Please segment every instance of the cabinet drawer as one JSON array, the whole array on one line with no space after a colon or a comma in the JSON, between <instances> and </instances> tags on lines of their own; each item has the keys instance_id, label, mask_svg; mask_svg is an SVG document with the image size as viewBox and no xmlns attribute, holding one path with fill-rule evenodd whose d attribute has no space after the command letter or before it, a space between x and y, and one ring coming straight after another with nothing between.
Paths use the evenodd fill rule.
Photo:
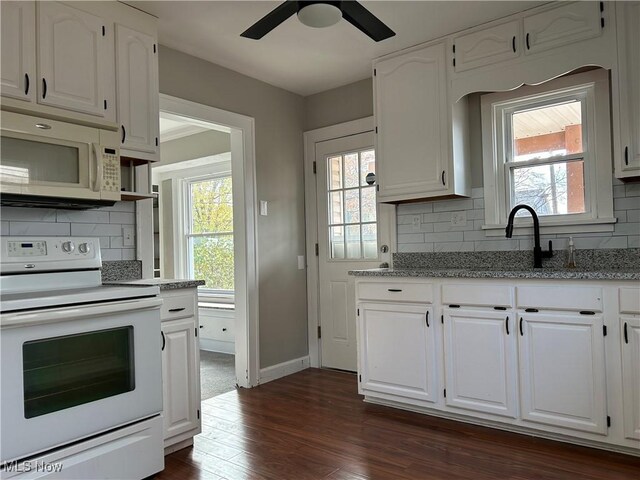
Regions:
<instances>
[{"instance_id":1,"label":"cabinet drawer","mask_svg":"<svg viewBox=\"0 0 640 480\"><path fill-rule=\"evenodd\" d=\"M619 288L619 295L620 313L636 314L640 314L640 288L627 287Z\"/></svg>"},{"instance_id":2,"label":"cabinet drawer","mask_svg":"<svg viewBox=\"0 0 640 480\"><path fill-rule=\"evenodd\" d=\"M207 316L203 314L200 317L200 339L208 339L229 342L235 342L235 337L234 329L235 327L235 321L233 317L227 317Z\"/></svg>"},{"instance_id":3,"label":"cabinet drawer","mask_svg":"<svg viewBox=\"0 0 640 480\"><path fill-rule=\"evenodd\" d=\"M433 286L428 283L390 282L362 282L358 284L358 299L363 300L392 301L408 302L433 303Z\"/></svg>"},{"instance_id":4,"label":"cabinet drawer","mask_svg":"<svg viewBox=\"0 0 640 480\"><path fill-rule=\"evenodd\" d=\"M517 308L535 308L555 310L582 311L584 310L602 312L602 289L597 287L557 286L537 286L517 287Z\"/></svg>"},{"instance_id":5,"label":"cabinet drawer","mask_svg":"<svg viewBox=\"0 0 640 480\"><path fill-rule=\"evenodd\" d=\"M451 305L451 304L468 306L509 307L513 306L511 291L510 286L500 285L481 285L453 284L448 284L442 286L442 301L443 305Z\"/></svg>"},{"instance_id":6,"label":"cabinet drawer","mask_svg":"<svg viewBox=\"0 0 640 480\"><path fill-rule=\"evenodd\" d=\"M194 294L185 294L187 295L166 296L168 297L162 296L163 302L161 309L161 320L167 320L194 316L195 304Z\"/></svg>"}]
</instances>

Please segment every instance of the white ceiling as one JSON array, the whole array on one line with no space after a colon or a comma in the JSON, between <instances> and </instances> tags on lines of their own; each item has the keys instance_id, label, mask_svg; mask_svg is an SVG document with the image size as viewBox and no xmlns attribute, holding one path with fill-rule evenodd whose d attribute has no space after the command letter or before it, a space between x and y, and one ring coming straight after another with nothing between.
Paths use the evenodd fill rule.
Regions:
<instances>
[{"instance_id":1,"label":"white ceiling","mask_svg":"<svg viewBox=\"0 0 640 480\"><path fill-rule=\"evenodd\" d=\"M360 2L396 32L396 36L377 44L344 20L329 28L317 29L304 26L293 16L259 41L239 37L241 33L281 3L277 1L130 1L126 2L159 18L159 43L209 61L298 94L305 96L348 84L369 77L371 72L371 59L451 33L536 6L546 2L526 1L366 1Z\"/></svg>"},{"instance_id":2,"label":"white ceiling","mask_svg":"<svg viewBox=\"0 0 640 480\"><path fill-rule=\"evenodd\" d=\"M208 130L207 128L187 123L178 119L173 118L164 112L160 112L159 126L160 134L160 141L163 142L169 141L200 133Z\"/></svg>"}]
</instances>

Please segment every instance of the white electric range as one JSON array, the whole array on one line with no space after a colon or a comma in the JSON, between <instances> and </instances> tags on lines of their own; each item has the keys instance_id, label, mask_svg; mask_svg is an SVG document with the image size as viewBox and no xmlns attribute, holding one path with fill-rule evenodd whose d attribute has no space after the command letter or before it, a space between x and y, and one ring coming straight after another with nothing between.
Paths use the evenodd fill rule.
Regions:
<instances>
[{"instance_id":1,"label":"white electric range","mask_svg":"<svg viewBox=\"0 0 640 480\"><path fill-rule=\"evenodd\" d=\"M160 327L160 301L158 287L106 286L101 285L101 263L99 238L23 237L1 237L0 242L0 385L0 478L143 479L163 469L161 349L163 344Z\"/></svg>"}]
</instances>

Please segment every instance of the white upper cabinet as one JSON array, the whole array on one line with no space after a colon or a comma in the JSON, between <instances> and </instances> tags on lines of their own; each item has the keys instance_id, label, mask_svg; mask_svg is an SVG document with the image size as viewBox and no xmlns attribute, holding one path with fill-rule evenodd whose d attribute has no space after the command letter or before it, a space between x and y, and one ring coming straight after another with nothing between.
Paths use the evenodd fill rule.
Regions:
<instances>
[{"instance_id":1,"label":"white upper cabinet","mask_svg":"<svg viewBox=\"0 0 640 480\"><path fill-rule=\"evenodd\" d=\"M640 440L640 375L639 371L640 365L640 317L621 317L622 339L623 398L624 408L624 434L626 438L631 439Z\"/></svg>"},{"instance_id":2,"label":"white upper cabinet","mask_svg":"<svg viewBox=\"0 0 640 480\"><path fill-rule=\"evenodd\" d=\"M606 390L604 351L603 320L602 315L589 315L573 314L561 315L537 313L519 315L518 324L521 407L521 416L524 421L598 434L607 434Z\"/></svg>"},{"instance_id":3,"label":"white upper cabinet","mask_svg":"<svg viewBox=\"0 0 640 480\"><path fill-rule=\"evenodd\" d=\"M525 53L528 54L560 47L567 44L599 36L602 29L601 23L600 2L588 1L590 2L579 1L570 3L560 7L524 17Z\"/></svg>"},{"instance_id":4,"label":"white upper cabinet","mask_svg":"<svg viewBox=\"0 0 640 480\"><path fill-rule=\"evenodd\" d=\"M158 109L158 67L156 46L154 37L121 25L116 25L116 58L118 97L118 121L121 126L122 149L151 153L156 153L158 149L159 124ZM127 151L122 153L127 156Z\"/></svg>"},{"instance_id":5,"label":"white upper cabinet","mask_svg":"<svg viewBox=\"0 0 640 480\"><path fill-rule=\"evenodd\" d=\"M448 101L444 43L439 43L374 62L374 85L376 125L377 129L376 142L379 193L378 200L382 202L398 202L456 194L460 188L452 174L453 163L450 142L452 132L450 111L451 107ZM468 195L467 191L459 193Z\"/></svg>"},{"instance_id":6,"label":"white upper cabinet","mask_svg":"<svg viewBox=\"0 0 640 480\"><path fill-rule=\"evenodd\" d=\"M102 18L58 2L39 2L38 10L38 102L42 104L62 108L109 119L115 119L113 102L109 103L109 90L114 91L112 64L113 37L107 39L107 29L112 30L112 24L108 25Z\"/></svg>"},{"instance_id":7,"label":"white upper cabinet","mask_svg":"<svg viewBox=\"0 0 640 480\"><path fill-rule=\"evenodd\" d=\"M517 57L520 53L522 45L521 40L521 23L518 19L509 22L453 38L455 61L454 70L459 72L511 59Z\"/></svg>"},{"instance_id":8,"label":"white upper cabinet","mask_svg":"<svg viewBox=\"0 0 640 480\"><path fill-rule=\"evenodd\" d=\"M0 3L1 13L1 29L0 33L1 49L0 82L1 95L31 102L35 100L36 65L35 50L35 3L30 1L4 1Z\"/></svg>"},{"instance_id":9,"label":"white upper cabinet","mask_svg":"<svg viewBox=\"0 0 640 480\"><path fill-rule=\"evenodd\" d=\"M640 27L640 2L617 2L618 37L618 88L613 94L617 93L617 103L614 99L614 131L618 131L619 136L614 157L615 177L622 178L640 176ZM619 111L615 116L615 110Z\"/></svg>"},{"instance_id":10,"label":"white upper cabinet","mask_svg":"<svg viewBox=\"0 0 640 480\"><path fill-rule=\"evenodd\" d=\"M448 406L514 418L517 416L517 362L515 320L513 314L506 312L499 313L492 311L445 309L444 314L444 358L446 377L446 402Z\"/></svg>"}]
</instances>

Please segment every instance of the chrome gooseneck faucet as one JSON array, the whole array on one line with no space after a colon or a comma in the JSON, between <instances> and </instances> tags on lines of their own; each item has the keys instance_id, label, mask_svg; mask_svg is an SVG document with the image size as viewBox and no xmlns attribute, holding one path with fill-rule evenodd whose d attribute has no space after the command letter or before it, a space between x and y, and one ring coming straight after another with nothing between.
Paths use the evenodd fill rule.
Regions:
<instances>
[{"instance_id":1,"label":"chrome gooseneck faucet","mask_svg":"<svg viewBox=\"0 0 640 480\"><path fill-rule=\"evenodd\" d=\"M552 241L549 241L549 250L543 252L540 245L540 240L539 219L534 209L527 205L521 204L514 207L510 212L507 225L505 229L507 239L512 237L514 225L513 224L516 213L520 210L523 209L527 210L532 216L534 229L534 247L533 251L534 255L534 268L542 268L542 258L550 258L553 256Z\"/></svg>"}]
</instances>

